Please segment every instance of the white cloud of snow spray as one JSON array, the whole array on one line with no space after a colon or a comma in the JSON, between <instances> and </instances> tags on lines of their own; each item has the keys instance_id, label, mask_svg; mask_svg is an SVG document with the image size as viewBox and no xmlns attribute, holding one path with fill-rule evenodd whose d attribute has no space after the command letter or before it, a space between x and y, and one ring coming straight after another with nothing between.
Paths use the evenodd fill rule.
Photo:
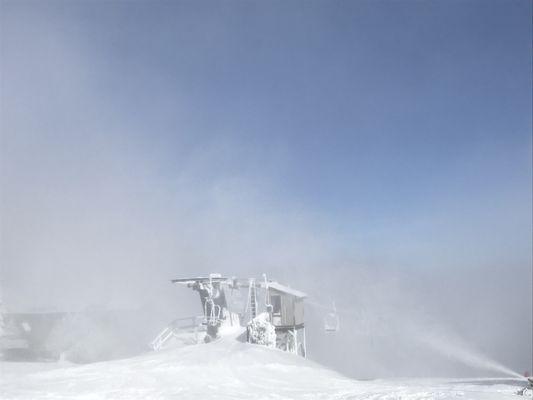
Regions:
<instances>
[{"instance_id":1,"label":"white cloud of snow spray","mask_svg":"<svg viewBox=\"0 0 533 400\"><path fill-rule=\"evenodd\" d=\"M477 351L452 332L442 327L438 333L427 329L411 329L411 334L413 339L423 344L428 346L437 353L447 358L452 359L478 370L482 370L510 376L521 379L525 379L522 375L501 364L487 356Z\"/></svg>"},{"instance_id":2,"label":"white cloud of snow spray","mask_svg":"<svg viewBox=\"0 0 533 400\"><path fill-rule=\"evenodd\" d=\"M494 352L494 345L472 329L460 330L461 324L454 325L455 319L440 312L439 306L423 295L413 290L414 274L409 282L399 278L387 268L380 273L368 268L359 268L359 273L351 272L351 279L333 273L321 280L319 285L308 286L310 297L307 301L309 318L313 323L309 341L312 345L310 354L328 365L338 368L350 375L361 378L427 376L455 377L476 376L510 376L523 379L522 375L494 359L508 360L505 348L513 349L510 341L501 344L504 352ZM320 333L324 316L331 311L331 300L335 300L341 330L334 333ZM524 359L527 360L527 341L521 343ZM467 314L471 323L465 326L473 328L476 321L471 314ZM518 371L528 369L527 362ZM328 291L320 291L321 286L327 287ZM334 289L330 287L330 282L335 282ZM323 294L329 294L331 299L325 298ZM506 331L500 328L500 334Z\"/></svg>"}]
</instances>

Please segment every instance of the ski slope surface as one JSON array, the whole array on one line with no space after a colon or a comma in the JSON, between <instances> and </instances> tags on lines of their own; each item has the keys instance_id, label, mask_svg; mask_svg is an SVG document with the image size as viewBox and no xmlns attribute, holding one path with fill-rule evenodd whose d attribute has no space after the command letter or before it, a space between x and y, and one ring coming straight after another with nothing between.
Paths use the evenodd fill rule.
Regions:
<instances>
[{"instance_id":1,"label":"ski slope surface","mask_svg":"<svg viewBox=\"0 0 533 400\"><path fill-rule=\"evenodd\" d=\"M0 400L47 399L95 400L100 399L190 399L201 400L224 399L344 399L391 399L400 400L437 399L526 399L515 394L522 383L513 379L487 380L392 380L360 381L352 380L300 357L277 350L227 339L222 339L214 343L194 345L151 353L127 359L82 365L55 363L30 363L0 362Z\"/></svg>"}]
</instances>

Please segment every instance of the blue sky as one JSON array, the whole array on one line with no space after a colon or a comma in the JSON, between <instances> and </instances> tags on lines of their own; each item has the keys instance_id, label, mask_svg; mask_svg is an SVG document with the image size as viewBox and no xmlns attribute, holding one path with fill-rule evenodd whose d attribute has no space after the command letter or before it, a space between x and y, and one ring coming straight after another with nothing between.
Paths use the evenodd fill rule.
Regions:
<instances>
[{"instance_id":1,"label":"blue sky","mask_svg":"<svg viewBox=\"0 0 533 400\"><path fill-rule=\"evenodd\" d=\"M369 216L412 214L454 191L454 197L489 197L494 183L523 185L530 178L530 45L529 2L474 2L430 3L411 2L295 3L201 3L118 4L99 7L58 5L53 15L67 20L66 35L71 33L86 45L95 68L100 70L98 82L104 104L118 121L128 114L128 121L144 128L138 139L141 145L162 146L163 169L172 170L185 148L220 142L234 143L244 149L238 160L222 160L221 171L236 170L251 174L273 176L275 189L282 200L296 201L337 218L344 213ZM183 133L184 122L189 128Z\"/></svg>"},{"instance_id":2,"label":"blue sky","mask_svg":"<svg viewBox=\"0 0 533 400\"><path fill-rule=\"evenodd\" d=\"M57 5L45 11L65 24L63 33L80 41L88 59L87 75L96 74L100 112L125 131L135 124L137 146L151 148L162 175L170 177L183 166L194 149L224 147L204 167L205 180L221 176L244 176L256 183L275 206L303 208L343 232L360 234L437 217L453 219L460 231L465 217L481 213L479 219L522 219L527 226L516 234L522 239L529 223L531 164L531 34L529 2L464 2L274 2L196 3L180 2L103 4L99 7Z\"/></svg>"},{"instance_id":3,"label":"blue sky","mask_svg":"<svg viewBox=\"0 0 533 400\"><path fill-rule=\"evenodd\" d=\"M117 279L126 272L138 278L132 293L151 279L162 281L177 273L176 265L186 265L179 273L193 273L195 264L208 271L213 264L242 271L257 262L257 269L293 265L323 274L339 265L368 266L399 274L409 284L413 271L439 278L420 289L448 312L453 323L466 329L468 319L477 314L484 331L519 320L523 327L504 334L517 336L516 343L531 334L531 321L519 315L531 315L531 128L531 1L519 1L162 1L18 2L1 0L1 60L2 256L5 280L14 302L52 302L53 294L36 290L38 283L58 274L72 295L92 302L90 290L102 285L100 294L109 292L104 280L93 278L93 285L80 285L77 278L105 272ZM497 343L519 368L528 361L518 346L511 352L495 334L487 334L487 346ZM514 311L496 321L484 308L493 296ZM477 294L470 315L452 317L474 290ZM445 305L441 282L457 285L456 298Z\"/></svg>"},{"instance_id":4,"label":"blue sky","mask_svg":"<svg viewBox=\"0 0 533 400\"><path fill-rule=\"evenodd\" d=\"M337 219L350 214L366 220L386 216L411 216L454 192L453 198L485 198L494 192L494 183L526 187L530 174L529 158L531 153L530 3L526 1L498 2L268 2L240 2L72 3L48 2L44 5L3 3L5 16L16 15L19 29L30 9L34 18L42 18L55 35L65 35L88 62L83 71L69 71L73 78L90 79L102 103L91 108L118 126L133 124L141 128L135 138L141 146L153 147L165 175L178 166L183 152L210 143L235 143L244 152L237 159L221 160L221 169L274 179L272 189L281 202L293 201ZM54 97L53 88L39 81L34 89L44 97ZM86 105L79 104L78 115Z\"/></svg>"}]
</instances>

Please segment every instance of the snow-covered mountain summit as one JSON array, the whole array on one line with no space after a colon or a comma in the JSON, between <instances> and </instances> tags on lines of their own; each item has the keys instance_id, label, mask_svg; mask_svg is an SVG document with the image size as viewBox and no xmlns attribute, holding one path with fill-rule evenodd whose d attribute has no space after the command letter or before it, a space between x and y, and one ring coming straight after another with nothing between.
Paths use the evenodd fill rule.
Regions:
<instances>
[{"instance_id":1,"label":"snow-covered mountain summit","mask_svg":"<svg viewBox=\"0 0 533 400\"><path fill-rule=\"evenodd\" d=\"M82 365L54 363L0 363L0 398L7 400L36 399L184 399L370 399L445 399L449 398L474 399L518 399L514 394L518 388L512 380L504 380L500 382L478 380L473 382L436 380L412 381L373 381L361 382L350 379L295 355L275 349L240 342L229 336L215 342L188 346L151 353L127 359Z\"/></svg>"}]
</instances>

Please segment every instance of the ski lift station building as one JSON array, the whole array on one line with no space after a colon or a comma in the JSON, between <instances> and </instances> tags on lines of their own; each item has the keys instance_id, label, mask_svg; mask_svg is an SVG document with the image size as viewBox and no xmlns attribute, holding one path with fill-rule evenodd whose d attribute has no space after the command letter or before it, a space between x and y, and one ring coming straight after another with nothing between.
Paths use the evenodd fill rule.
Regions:
<instances>
[{"instance_id":1,"label":"ski lift station building","mask_svg":"<svg viewBox=\"0 0 533 400\"><path fill-rule=\"evenodd\" d=\"M268 282L268 291L269 301L272 307L271 316L271 320L277 331L280 331L292 329L300 329L304 327L304 300L307 294L283 285L277 282Z\"/></svg>"},{"instance_id":2,"label":"ski lift station building","mask_svg":"<svg viewBox=\"0 0 533 400\"><path fill-rule=\"evenodd\" d=\"M219 274L211 274L207 277L181 278L171 280L176 284L187 286L200 294L203 312L202 326L205 326L206 334L203 341L207 342L218 337L219 327L246 327L247 338L250 342L249 332L250 324L261 314L266 314L268 323L275 329L275 347L306 357L306 348L304 310L304 299L308 296L304 293L271 280L267 279L263 273L263 282L254 278L244 279L223 277ZM166 342L173 338L178 337L180 333L174 324L178 319L165 328L151 344L155 351L164 347ZM248 289L246 304L242 312L238 310L242 307L240 289ZM198 343L197 329L194 337ZM259 291L263 292L258 296Z\"/></svg>"},{"instance_id":3,"label":"ski lift station building","mask_svg":"<svg viewBox=\"0 0 533 400\"><path fill-rule=\"evenodd\" d=\"M276 337L276 347L286 351L292 352L306 357L306 344L304 318L304 299L308 296L304 293L283 285L277 282L269 281L266 287L269 307L270 320L275 329Z\"/></svg>"}]
</instances>

